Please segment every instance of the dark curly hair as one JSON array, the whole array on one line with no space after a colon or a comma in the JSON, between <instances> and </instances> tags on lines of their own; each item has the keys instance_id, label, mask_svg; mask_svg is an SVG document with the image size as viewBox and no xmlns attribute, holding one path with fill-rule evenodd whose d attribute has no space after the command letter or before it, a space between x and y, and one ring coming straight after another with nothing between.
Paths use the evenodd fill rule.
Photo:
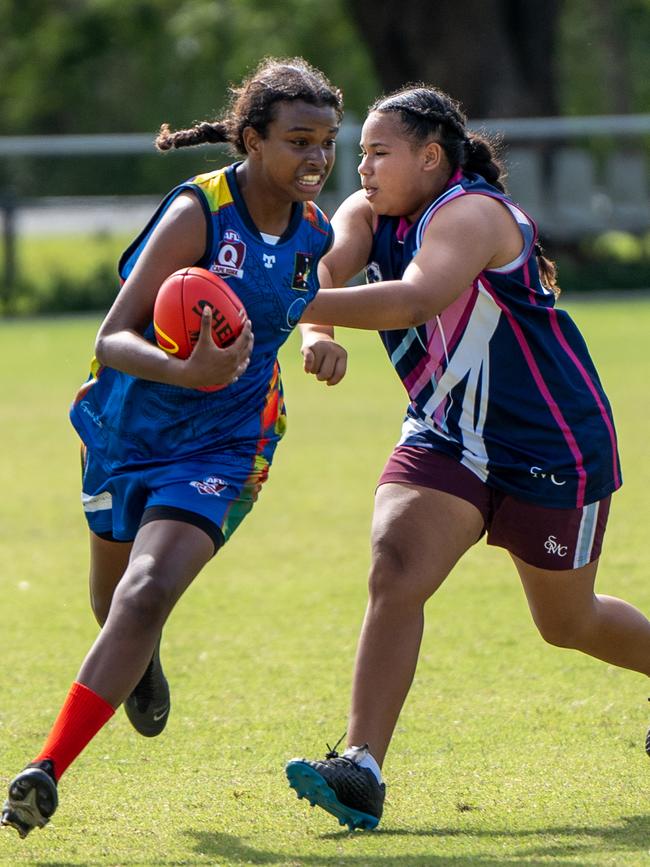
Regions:
<instances>
[{"instance_id":1,"label":"dark curly hair","mask_svg":"<svg viewBox=\"0 0 650 867\"><path fill-rule=\"evenodd\" d=\"M168 124L163 124L155 141L156 147L162 151L207 143L229 143L234 154L245 156L246 150L243 140L243 132L246 127L251 127L264 137L268 126L275 118L274 108L277 102L299 100L317 106L329 106L334 109L340 122L343 112L343 100L341 91L333 86L322 72L300 57L286 58L267 57L262 60L253 72L238 85L230 85L227 109L222 117L212 121L199 122L190 128L172 132Z\"/></svg>"}]
</instances>

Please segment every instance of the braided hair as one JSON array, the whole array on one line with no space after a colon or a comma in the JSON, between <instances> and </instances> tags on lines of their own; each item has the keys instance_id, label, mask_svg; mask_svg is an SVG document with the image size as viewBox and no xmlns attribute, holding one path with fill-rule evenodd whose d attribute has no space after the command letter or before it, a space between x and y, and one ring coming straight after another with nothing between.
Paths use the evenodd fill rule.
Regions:
<instances>
[{"instance_id":1,"label":"braided hair","mask_svg":"<svg viewBox=\"0 0 650 867\"><path fill-rule=\"evenodd\" d=\"M242 133L246 127L252 127L264 138L268 125L275 119L274 104L283 101L302 101L312 105L333 107L340 122L343 112L343 101L341 91L333 86L324 74L300 57L286 58L267 57L238 85L231 85L229 89L229 101L224 115L216 120L199 122L190 128L172 132L168 124L163 124L155 141L156 148L162 151L207 143L228 143L234 155L247 155Z\"/></svg>"},{"instance_id":2,"label":"braided hair","mask_svg":"<svg viewBox=\"0 0 650 867\"><path fill-rule=\"evenodd\" d=\"M501 191L506 191L500 178L504 169L494 153L491 143L485 138L468 132L466 118L458 102L440 90L420 84L403 88L379 99L371 106L370 111L398 113L408 135L420 143L434 135L442 147L453 170L458 168L479 174L487 181Z\"/></svg>"},{"instance_id":3,"label":"braided hair","mask_svg":"<svg viewBox=\"0 0 650 867\"><path fill-rule=\"evenodd\" d=\"M466 172L480 174L490 185L505 193L503 181L504 168L494 151L494 144L486 137L467 131L467 119L457 101L442 91L420 83L411 85L379 98L371 106L369 111L397 113L408 136L418 144L422 143L433 135L442 147L453 171L459 168ZM554 262L544 256L541 246L536 244L535 249L542 283L557 296L560 291L556 281L557 270Z\"/></svg>"}]
</instances>

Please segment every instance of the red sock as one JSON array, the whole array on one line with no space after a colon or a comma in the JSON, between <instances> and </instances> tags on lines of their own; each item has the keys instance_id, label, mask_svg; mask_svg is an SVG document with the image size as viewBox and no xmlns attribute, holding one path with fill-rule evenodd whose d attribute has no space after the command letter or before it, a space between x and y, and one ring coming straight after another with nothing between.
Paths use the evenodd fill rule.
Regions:
<instances>
[{"instance_id":1,"label":"red sock","mask_svg":"<svg viewBox=\"0 0 650 867\"><path fill-rule=\"evenodd\" d=\"M34 761L49 760L54 764L55 777L58 781L66 769L83 750L90 741L115 713L115 709L96 693L82 684L74 682L45 743L41 751Z\"/></svg>"}]
</instances>

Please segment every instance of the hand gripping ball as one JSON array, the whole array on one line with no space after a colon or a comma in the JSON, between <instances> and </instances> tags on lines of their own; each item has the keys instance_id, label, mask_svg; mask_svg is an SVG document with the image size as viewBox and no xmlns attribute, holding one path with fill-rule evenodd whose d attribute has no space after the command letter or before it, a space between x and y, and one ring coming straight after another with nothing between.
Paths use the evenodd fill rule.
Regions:
<instances>
[{"instance_id":1,"label":"hand gripping ball","mask_svg":"<svg viewBox=\"0 0 650 867\"><path fill-rule=\"evenodd\" d=\"M188 358L199 338L202 312L206 305L212 309L212 336L216 345L222 348L232 343L241 332L247 319L246 311L241 301L225 281L211 271L197 267L187 267L173 273L162 284L155 299L153 320L157 344L165 351L182 359Z\"/></svg>"}]
</instances>

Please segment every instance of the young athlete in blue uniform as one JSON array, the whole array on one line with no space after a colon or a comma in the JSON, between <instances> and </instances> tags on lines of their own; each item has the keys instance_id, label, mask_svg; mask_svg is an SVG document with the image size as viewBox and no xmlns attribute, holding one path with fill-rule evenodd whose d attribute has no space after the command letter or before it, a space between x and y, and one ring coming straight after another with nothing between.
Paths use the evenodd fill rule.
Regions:
<instances>
[{"instance_id":1,"label":"young athlete in blue uniform","mask_svg":"<svg viewBox=\"0 0 650 867\"><path fill-rule=\"evenodd\" d=\"M311 201L320 191L334 163L335 140L342 114L342 98L321 73L299 58L283 61L267 59L237 88L233 88L228 113L221 119L174 133L164 126L156 143L161 150L206 142L228 142L244 158L230 167L194 177L168 194L148 225L122 257L119 268L124 284L99 330L91 376L79 392L70 416L84 443L83 504L91 533L91 594L94 611L103 628L84 661L53 728L38 756L11 783L0 821L26 836L32 828L45 825L57 807L57 783L65 770L123 702L135 728L147 737L161 733L167 720L171 699L158 654L161 630L176 601L249 512L268 473L275 448L285 429L285 411L277 353L318 289L316 265L331 243L333 233L325 216ZM211 311L205 308L198 343L188 360L175 359L156 346L151 319L157 289L169 274L186 265L198 265L223 276L243 302L250 320L231 347L219 350L210 337ZM316 334L309 350L331 385L345 374L345 352L326 334ZM215 384L227 385L221 391L200 390Z\"/></svg>"},{"instance_id":2,"label":"young athlete in blue uniform","mask_svg":"<svg viewBox=\"0 0 650 867\"><path fill-rule=\"evenodd\" d=\"M518 570L536 626L549 643L580 650L610 663L650 675L650 623L639 611L620 599L593 593L611 494L622 484L611 410L584 341L567 312L557 309L554 266L541 255L534 222L506 196L489 143L468 133L464 117L455 101L433 88L418 85L384 97L373 105L362 131L361 190L347 199L335 215L336 244L320 265L322 286L342 286L365 266L369 286L322 290L306 312L305 322L379 330L389 356L410 397L401 437L378 482L373 523L369 601L358 647L346 749L341 757L332 750L323 761L292 760L287 766L288 779L297 792L352 827L374 828L381 817L385 790L380 769L416 667L424 620L423 607L456 563L481 536L509 552Z\"/></svg>"}]
</instances>

